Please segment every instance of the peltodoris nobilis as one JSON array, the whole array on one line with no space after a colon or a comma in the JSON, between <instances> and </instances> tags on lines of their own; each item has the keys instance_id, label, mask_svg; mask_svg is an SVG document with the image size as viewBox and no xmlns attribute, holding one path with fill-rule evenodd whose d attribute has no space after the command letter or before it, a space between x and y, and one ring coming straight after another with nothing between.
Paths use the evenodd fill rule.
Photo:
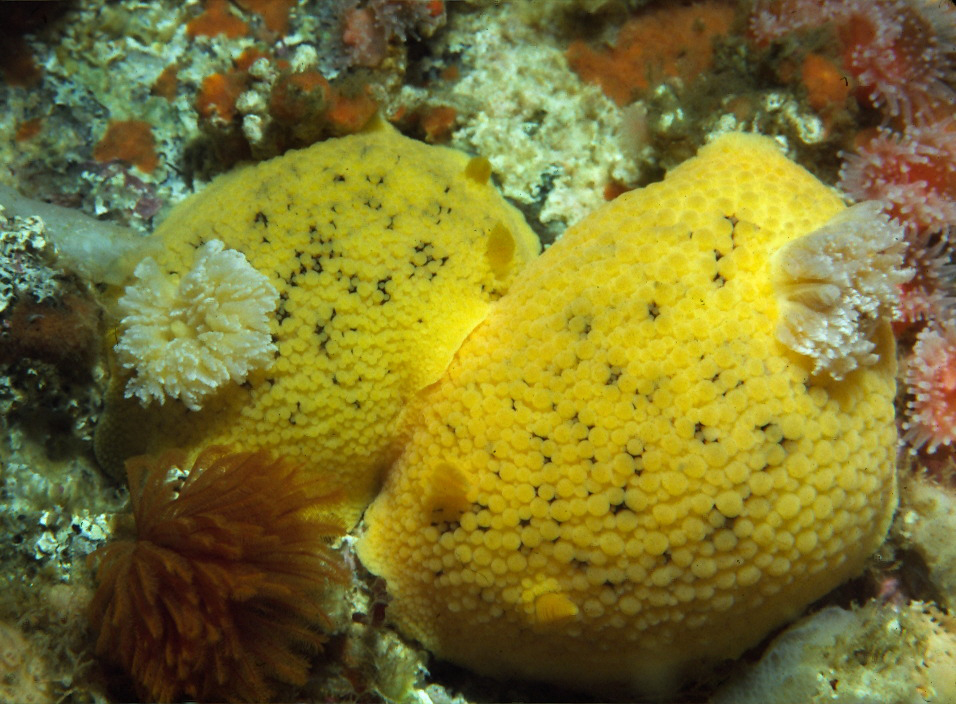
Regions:
<instances>
[{"instance_id":1,"label":"peltodoris nobilis","mask_svg":"<svg viewBox=\"0 0 956 704\"><path fill-rule=\"evenodd\" d=\"M662 690L699 665L737 656L782 622L858 571L884 537L895 505L894 342L886 320L901 273L901 232L870 203L847 208L836 194L781 154L772 139L734 133L721 137L655 185L626 194L572 228L526 270L463 345L445 375L417 399L408 443L368 512L358 555L371 570L387 580L393 622L436 654L481 672L535 678L606 693Z\"/></svg>"},{"instance_id":2,"label":"peltodoris nobilis","mask_svg":"<svg viewBox=\"0 0 956 704\"><path fill-rule=\"evenodd\" d=\"M407 139L385 125L368 133L332 140L227 174L176 208L154 234L163 245L136 269L137 279L120 300L118 362L131 371L118 379L96 439L100 461L115 468L126 456L178 447L194 455L208 445L227 445L239 450L266 450L305 462L345 492L343 514L355 521L379 484L381 471L393 458L406 399L439 377L464 339L539 249L538 240L519 214L494 190L486 160Z\"/></svg>"}]
</instances>

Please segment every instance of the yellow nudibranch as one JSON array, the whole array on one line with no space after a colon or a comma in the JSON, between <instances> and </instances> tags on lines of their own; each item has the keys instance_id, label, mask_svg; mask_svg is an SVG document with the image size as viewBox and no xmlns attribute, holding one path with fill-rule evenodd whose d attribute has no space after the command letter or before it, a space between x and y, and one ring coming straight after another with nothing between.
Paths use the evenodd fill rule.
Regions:
<instances>
[{"instance_id":1,"label":"yellow nudibranch","mask_svg":"<svg viewBox=\"0 0 956 704\"><path fill-rule=\"evenodd\" d=\"M405 404L418 390L437 380L468 333L487 315L490 304L504 293L522 267L538 253L541 245L518 211L504 201L490 182L486 159L408 139L384 123L368 133L332 140L227 174L173 210L154 235L163 245L136 269L137 280L119 301L122 314L116 348L119 371L95 440L99 460L115 472L129 455L181 448L192 458L209 445L226 445L242 451L264 450L302 462L329 477L329 486L343 489L342 517L350 524L359 518L396 453Z\"/></svg>"},{"instance_id":2,"label":"yellow nudibranch","mask_svg":"<svg viewBox=\"0 0 956 704\"><path fill-rule=\"evenodd\" d=\"M656 184L620 197L575 226L526 269L466 340L444 375L414 400L407 443L368 513L358 555L389 586L389 615L402 631L438 655L483 673L539 679L608 694L664 690L698 667L735 657L822 595L858 572L885 536L896 502L895 349L887 318L903 279L901 232L868 203L847 208L833 191L783 156L772 139L733 133L720 137Z\"/></svg>"}]
</instances>

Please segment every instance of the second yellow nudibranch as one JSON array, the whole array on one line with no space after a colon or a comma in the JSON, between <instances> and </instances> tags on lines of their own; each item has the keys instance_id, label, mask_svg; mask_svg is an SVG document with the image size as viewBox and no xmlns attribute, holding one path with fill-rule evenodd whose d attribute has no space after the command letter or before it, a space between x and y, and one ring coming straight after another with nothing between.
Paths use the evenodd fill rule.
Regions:
<instances>
[{"instance_id":1,"label":"second yellow nudibranch","mask_svg":"<svg viewBox=\"0 0 956 704\"><path fill-rule=\"evenodd\" d=\"M835 192L783 156L772 139L733 133L719 138L658 183L620 197L575 226L524 271L464 344L443 377L419 396L408 443L368 513L358 553L366 565L388 582L390 615L403 632L439 655L483 673L545 680L607 695L666 690L702 667L736 656L855 573L884 538L896 503L895 350L888 320L903 272L901 232L870 202L847 208Z\"/></svg>"}]
</instances>

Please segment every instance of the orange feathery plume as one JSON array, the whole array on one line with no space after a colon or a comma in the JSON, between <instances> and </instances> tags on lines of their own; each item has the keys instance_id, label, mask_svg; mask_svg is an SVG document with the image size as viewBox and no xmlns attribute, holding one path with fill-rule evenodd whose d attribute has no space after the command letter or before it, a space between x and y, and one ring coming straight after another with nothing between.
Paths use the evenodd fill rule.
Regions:
<instances>
[{"instance_id":1,"label":"orange feathery plume","mask_svg":"<svg viewBox=\"0 0 956 704\"><path fill-rule=\"evenodd\" d=\"M92 554L98 565L99 585L91 606L91 621L98 634L96 650L120 664L131 674L142 698L167 702L185 697L198 700L263 701L273 697L275 683L303 686L309 671L308 651L318 651L325 639L321 629L331 626L320 601L321 591L330 581L344 582L347 571L326 539L342 533L342 528L313 519L313 509L334 499L313 474L263 452L230 454L226 448L213 447L203 451L188 470L182 452L168 452L157 458L139 457L126 462L137 539L114 541Z\"/></svg>"}]
</instances>

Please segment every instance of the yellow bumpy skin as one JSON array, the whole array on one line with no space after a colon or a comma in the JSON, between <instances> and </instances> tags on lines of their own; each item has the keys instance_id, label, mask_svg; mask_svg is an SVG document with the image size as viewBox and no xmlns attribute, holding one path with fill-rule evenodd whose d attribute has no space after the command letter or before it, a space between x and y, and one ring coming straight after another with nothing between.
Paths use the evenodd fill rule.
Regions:
<instances>
[{"instance_id":1,"label":"yellow bumpy skin","mask_svg":"<svg viewBox=\"0 0 956 704\"><path fill-rule=\"evenodd\" d=\"M238 451L265 450L305 462L345 492L343 515L354 522L380 484L381 472L394 458L406 400L439 377L468 333L486 316L491 302L501 296L520 269L538 253L540 244L519 213L501 198L481 168L483 161L454 150L421 144L383 126L372 132L330 141L225 175L175 209L154 235L164 244L152 264L137 269L138 280L120 300L127 314L118 328L122 362L134 376L118 380L97 438L98 457L114 469L129 455L179 447L194 455L209 445L227 445ZM264 300L253 312L268 311L266 342L272 340L265 368L226 363L250 344L251 333L230 335L230 312L240 308L241 278L225 276L203 289L201 261L211 242L240 274L248 264L268 279L263 291L275 290L275 305ZM167 360L147 365L164 343L177 352L177 338L197 334L200 340L184 349L207 359L183 366L183 379L169 379L178 369ZM147 301L150 293L137 290L162 275L168 279L166 297L178 307L165 317L158 296L136 316L137 301ZM226 381L214 390L209 369ZM158 368L164 380L140 379ZM178 390L178 397L162 397L163 388ZM228 369L250 370L244 379Z\"/></svg>"},{"instance_id":2,"label":"yellow bumpy skin","mask_svg":"<svg viewBox=\"0 0 956 704\"><path fill-rule=\"evenodd\" d=\"M858 572L885 535L895 504L894 345L880 291L875 283L858 295L839 286L857 279L831 275L825 291L811 295L813 258L790 244L836 220L824 233L833 251L871 254L863 244L850 246L873 209L848 210L833 192L780 154L774 141L735 133L718 139L659 183L618 198L573 228L531 265L465 343L442 379L419 396L409 442L368 512L358 554L369 568L387 580L393 622L438 655L484 673L542 679L610 695L667 690L704 665L737 656L814 600ZM787 346L780 338L817 325L806 316L788 326L781 311L816 306L820 298L873 343L832 376L817 371L826 365ZM899 277L898 233L882 220L888 235L875 240L889 277ZM823 358L834 357L832 345L823 345Z\"/></svg>"}]
</instances>

